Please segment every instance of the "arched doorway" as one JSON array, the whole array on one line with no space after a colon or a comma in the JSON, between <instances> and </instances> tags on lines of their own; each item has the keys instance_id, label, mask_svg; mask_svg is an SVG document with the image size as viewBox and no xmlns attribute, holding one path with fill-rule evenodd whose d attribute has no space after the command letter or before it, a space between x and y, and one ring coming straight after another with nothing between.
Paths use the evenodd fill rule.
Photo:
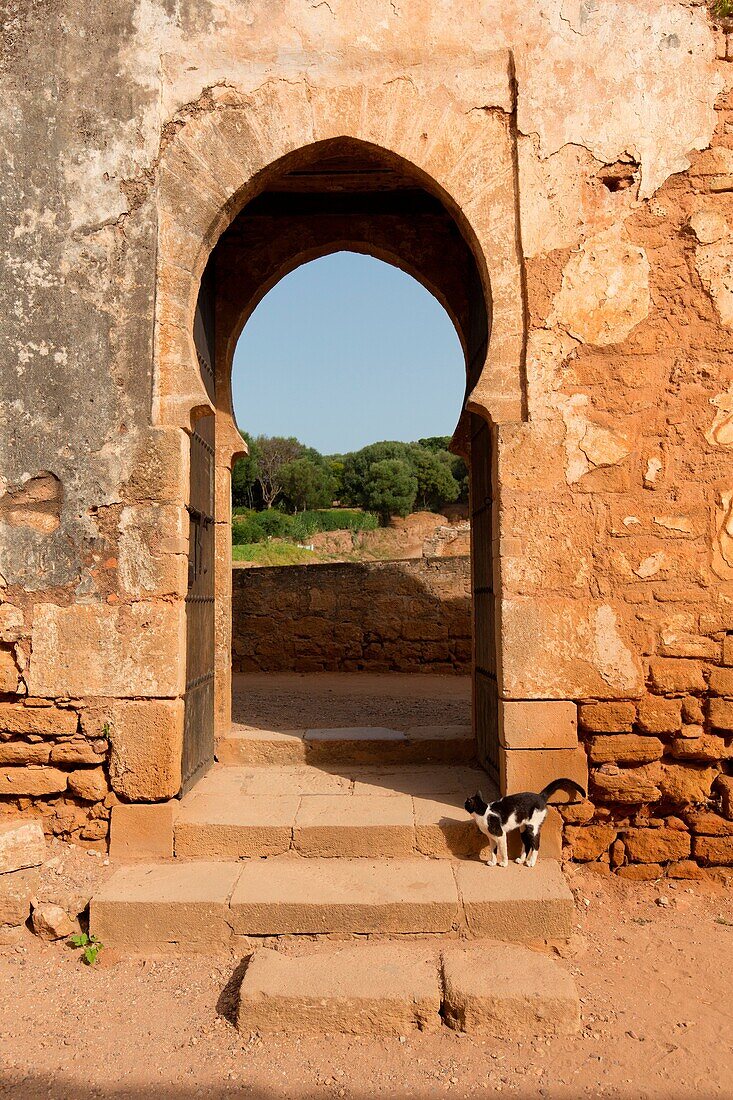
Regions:
<instances>
[{"instance_id":1,"label":"arched doorway","mask_svg":"<svg viewBox=\"0 0 733 1100\"><path fill-rule=\"evenodd\" d=\"M343 249L370 254L400 267L424 284L446 309L459 335L466 363L466 396L475 391L487 358L491 308L475 254L444 197L416 169L398 157L365 142L340 138L314 144L286 157L267 172L260 191L233 218L211 252L200 283L193 332L201 384L211 404L196 409L191 440L189 517L191 524L187 626L186 714L184 734L184 788L194 783L213 757L216 730L226 730L230 719L230 617L231 575L229 470L236 454L230 430L223 439L217 428L232 426L231 367L236 340L257 303L281 277L307 261ZM492 548L492 430L487 420L464 404L451 445L469 464L473 575L473 722L480 760L497 777L499 770L498 711Z\"/></svg>"}]
</instances>

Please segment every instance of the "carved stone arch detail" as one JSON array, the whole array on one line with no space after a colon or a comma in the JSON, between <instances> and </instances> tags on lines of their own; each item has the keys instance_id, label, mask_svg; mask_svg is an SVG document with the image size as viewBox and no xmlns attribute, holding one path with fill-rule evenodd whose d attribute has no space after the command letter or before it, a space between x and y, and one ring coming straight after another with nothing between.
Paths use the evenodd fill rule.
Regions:
<instances>
[{"instance_id":1,"label":"carved stone arch detail","mask_svg":"<svg viewBox=\"0 0 733 1100\"><path fill-rule=\"evenodd\" d=\"M378 85L315 86L303 79L268 81L251 95L241 95L229 88L212 90L172 120L159 159L158 202L158 274L153 417L158 424L190 430L192 420L211 407L197 368L191 327L201 278L212 249L233 219L300 152L318 143L345 136L371 145L409 165L426 190L439 198L453 217L474 254L491 316L490 350L467 399L467 408L498 424L521 420L525 409L523 375L525 313L517 208L513 100L509 54L504 51L493 54L492 99L500 108L471 108L450 88L428 71ZM235 425L223 427L234 450Z\"/></svg>"}]
</instances>

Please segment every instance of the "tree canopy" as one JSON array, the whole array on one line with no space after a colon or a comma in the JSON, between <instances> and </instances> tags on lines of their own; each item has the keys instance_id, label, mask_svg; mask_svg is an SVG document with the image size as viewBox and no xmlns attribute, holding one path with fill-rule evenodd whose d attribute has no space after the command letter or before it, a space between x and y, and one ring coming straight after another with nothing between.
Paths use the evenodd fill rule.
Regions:
<instances>
[{"instance_id":1,"label":"tree canopy","mask_svg":"<svg viewBox=\"0 0 733 1100\"><path fill-rule=\"evenodd\" d=\"M416 442L380 441L343 455L324 456L293 438L259 436L254 438L243 433L249 448L249 455L235 464L232 479L233 505L263 510L277 508L291 514L336 505L372 510L386 523L391 515L405 516L416 509L438 511L448 504L467 500L468 484L466 468L462 460L448 451L449 437L429 437Z\"/></svg>"}]
</instances>

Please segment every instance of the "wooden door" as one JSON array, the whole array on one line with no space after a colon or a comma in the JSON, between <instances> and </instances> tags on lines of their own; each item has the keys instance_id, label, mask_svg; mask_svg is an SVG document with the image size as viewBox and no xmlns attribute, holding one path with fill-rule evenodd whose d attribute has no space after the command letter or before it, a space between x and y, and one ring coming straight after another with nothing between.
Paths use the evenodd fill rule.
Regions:
<instances>
[{"instance_id":1,"label":"wooden door","mask_svg":"<svg viewBox=\"0 0 733 1100\"><path fill-rule=\"evenodd\" d=\"M492 539L492 460L491 429L487 422L477 415L471 415L470 475L471 546L472 564L474 663L473 703L475 731L479 760L495 779L499 779L499 751L498 698L495 633L495 596L493 578Z\"/></svg>"},{"instance_id":2,"label":"wooden door","mask_svg":"<svg viewBox=\"0 0 733 1100\"><path fill-rule=\"evenodd\" d=\"M197 421L190 440L190 464L188 589L186 599L186 675L182 775L182 795L210 768L214 756L214 665L215 619L214 559L215 551L215 416L209 414ZM214 400L213 339L213 288L204 280L196 313L194 336L201 375L210 397Z\"/></svg>"}]
</instances>

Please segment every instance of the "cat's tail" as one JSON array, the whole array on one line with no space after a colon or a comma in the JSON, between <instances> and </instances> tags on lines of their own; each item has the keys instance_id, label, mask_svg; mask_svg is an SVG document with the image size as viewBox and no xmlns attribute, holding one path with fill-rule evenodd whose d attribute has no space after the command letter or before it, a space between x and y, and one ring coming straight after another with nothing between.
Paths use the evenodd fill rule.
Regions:
<instances>
[{"instance_id":1,"label":"cat's tail","mask_svg":"<svg viewBox=\"0 0 733 1100\"><path fill-rule=\"evenodd\" d=\"M560 778L550 783L540 792L540 796L546 803L557 791L562 789L577 792L582 798L586 797L586 790L573 780L566 778Z\"/></svg>"}]
</instances>

